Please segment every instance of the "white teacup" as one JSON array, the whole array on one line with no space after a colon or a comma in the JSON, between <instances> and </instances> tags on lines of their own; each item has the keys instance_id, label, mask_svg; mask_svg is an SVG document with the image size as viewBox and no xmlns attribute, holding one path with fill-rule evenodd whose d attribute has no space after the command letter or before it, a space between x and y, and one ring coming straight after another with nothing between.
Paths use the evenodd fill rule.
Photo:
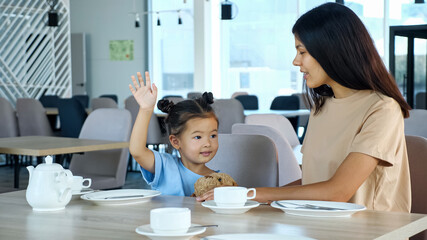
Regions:
<instances>
[{"instance_id":1,"label":"white teacup","mask_svg":"<svg viewBox=\"0 0 427 240\"><path fill-rule=\"evenodd\" d=\"M91 179L89 178L84 178L81 176L73 176L72 191L73 192L81 192L82 189L89 188L91 185Z\"/></svg>"},{"instance_id":2,"label":"white teacup","mask_svg":"<svg viewBox=\"0 0 427 240\"><path fill-rule=\"evenodd\" d=\"M191 210L188 208L158 208L150 210L150 226L154 233L163 234L181 234L186 233L191 225Z\"/></svg>"},{"instance_id":3,"label":"white teacup","mask_svg":"<svg viewBox=\"0 0 427 240\"><path fill-rule=\"evenodd\" d=\"M222 207L243 207L248 199L252 199L256 197L256 192L255 188L249 188L241 187L232 186L228 187L218 187L214 189L214 200L217 206ZM248 198L248 193L252 191L254 193L249 197Z\"/></svg>"}]
</instances>

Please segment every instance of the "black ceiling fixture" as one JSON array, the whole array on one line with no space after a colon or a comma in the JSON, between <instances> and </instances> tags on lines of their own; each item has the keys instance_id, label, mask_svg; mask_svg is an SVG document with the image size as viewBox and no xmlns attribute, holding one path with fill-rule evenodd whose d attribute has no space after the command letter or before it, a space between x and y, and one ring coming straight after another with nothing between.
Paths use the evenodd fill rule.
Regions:
<instances>
[{"instance_id":1,"label":"black ceiling fixture","mask_svg":"<svg viewBox=\"0 0 427 240\"><path fill-rule=\"evenodd\" d=\"M58 14L56 10L55 9L56 4L57 6L58 0L46 0L47 4L49 5L50 9L47 14L48 16L48 22L47 26L52 27L57 27L58 25Z\"/></svg>"}]
</instances>

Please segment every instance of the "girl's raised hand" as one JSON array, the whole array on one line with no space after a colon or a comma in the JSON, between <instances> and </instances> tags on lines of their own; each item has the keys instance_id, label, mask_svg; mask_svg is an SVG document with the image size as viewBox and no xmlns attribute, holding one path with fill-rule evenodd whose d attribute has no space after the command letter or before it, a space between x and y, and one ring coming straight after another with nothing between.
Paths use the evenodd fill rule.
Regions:
<instances>
[{"instance_id":1,"label":"girl's raised hand","mask_svg":"<svg viewBox=\"0 0 427 240\"><path fill-rule=\"evenodd\" d=\"M141 110L153 110L154 107L156 103L157 97L157 88L154 83L152 85L151 83L149 74L146 70L145 75L146 83L145 85L142 76L140 72L137 73L138 81L136 81L135 76L131 76L133 84L133 86L129 83L129 88L139 105Z\"/></svg>"}]
</instances>

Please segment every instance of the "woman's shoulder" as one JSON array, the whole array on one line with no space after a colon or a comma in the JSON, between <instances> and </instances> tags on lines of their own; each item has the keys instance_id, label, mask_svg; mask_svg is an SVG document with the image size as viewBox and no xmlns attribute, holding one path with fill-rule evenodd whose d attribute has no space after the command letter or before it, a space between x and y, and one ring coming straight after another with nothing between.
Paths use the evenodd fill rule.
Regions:
<instances>
[{"instance_id":1,"label":"woman's shoulder","mask_svg":"<svg viewBox=\"0 0 427 240\"><path fill-rule=\"evenodd\" d=\"M371 91L371 92L369 95L370 99L371 97L372 104L372 108L376 109L381 108L388 110L401 111L399 103L394 99L391 97L390 97L378 92Z\"/></svg>"}]
</instances>

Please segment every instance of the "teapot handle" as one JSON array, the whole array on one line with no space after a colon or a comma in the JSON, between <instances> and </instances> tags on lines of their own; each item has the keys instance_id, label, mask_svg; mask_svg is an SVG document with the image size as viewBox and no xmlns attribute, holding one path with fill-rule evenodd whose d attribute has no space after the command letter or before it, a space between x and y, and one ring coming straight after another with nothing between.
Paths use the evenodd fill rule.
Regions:
<instances>
[{"instance_id":1,"label":"teapot handle","mask_svg":"<svg viewBox=\"0 0 427 240\"><path fill-rule=\"evenodd\" d=\"M68 195L71 194L71 188L66 188L61 194L59 198L59 202L61 202L65 201Z\"/></svg>"}]
</instances>

